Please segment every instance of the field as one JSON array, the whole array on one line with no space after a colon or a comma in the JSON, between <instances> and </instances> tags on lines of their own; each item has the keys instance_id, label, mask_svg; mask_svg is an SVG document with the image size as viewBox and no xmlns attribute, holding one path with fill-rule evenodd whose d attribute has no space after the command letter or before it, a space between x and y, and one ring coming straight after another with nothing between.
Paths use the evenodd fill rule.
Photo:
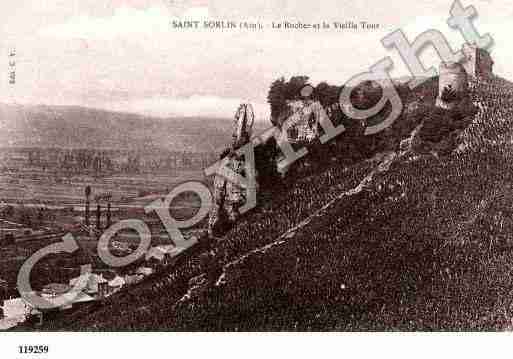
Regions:
<instances>
[{"instance_id":1,"label":"field","mask_svg":"<svg viewBox=\"0 0 513 359\"><path fill-rule=\"evenodd\" d=\"M152 241L151 246L168 245L172 243L160 220L153 214L144 214L144 207L156 199L164 197L177 185L187 180L206 181L200 170L180 170L157 174L145 173L131 175L113 174L97 177L90 175L64 175L57 169L42 170L41 168L21 166L22 161L11 160L0 174L0 238L2 242L0 246L0 279L6 282L6 286L0 288L0 299L19 295L15 290L17 274L22 264L39 249L61 240L62 233L71 232L77 240L80 250L72 255L50 256L35 267L32 274L32 284L35 289L51 282L66 282L78 274L80 264L92 263L94 269L106 268L97 255L98 238L89 236L79 229L79 225L84 223L85 196L84 191L86 186L92 187L90 223L96 226L96 196L111 194L112 223L122 219L140 219L147 223L152 233ZM170 210L173 217L178 219L190 217L197 211L198 201L192 196L178 196L173 202ZM122 232L115 238L118 246L135 249L140 242L136 233ZM103 212L101 223L102 227L106 228L106 200L100 200ZM8 232L15 235L16 244L9 244L5 239ZM186 238L194 234L195 229L185 233Z\"/></svg>"},{"instance_id":2,"label":"field","mask_svg":"<svg viewBox=\"0 0 513 359\"><path fill-rule=\"evenodd\" d=\"M166 193L178 184L186 180L204 180L202 171L184 170L166 175L147 173L132 175L113 175L102 177L96 177L84 175L62 176L55 172L48 172L29 168L0 172L0 198L3 203L45 204L55 206L76 206L83 205L84 199L84 189L88 184L92 189L92 196L108 193L112 194L113 205L118 204L128 204L149 193Z\"/></svg>"}]
</instances>

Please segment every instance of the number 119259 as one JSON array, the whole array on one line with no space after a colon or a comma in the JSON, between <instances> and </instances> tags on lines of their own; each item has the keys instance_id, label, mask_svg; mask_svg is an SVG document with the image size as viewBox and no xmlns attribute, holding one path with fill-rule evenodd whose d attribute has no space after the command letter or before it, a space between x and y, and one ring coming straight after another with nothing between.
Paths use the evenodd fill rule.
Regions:
<instances>
[{"instance_id":1,"label":"number 119259","mask_svg":"<svg viewBox=\"0 0 513 359\"><path fill-rule=\"evenodd\" d=\"M36 346L30 345L20 345L22 346L18 346L19 355L20 354L47 354L49 351L49 347L45 345L34 345Z\"/></svg>"}]
</instances>

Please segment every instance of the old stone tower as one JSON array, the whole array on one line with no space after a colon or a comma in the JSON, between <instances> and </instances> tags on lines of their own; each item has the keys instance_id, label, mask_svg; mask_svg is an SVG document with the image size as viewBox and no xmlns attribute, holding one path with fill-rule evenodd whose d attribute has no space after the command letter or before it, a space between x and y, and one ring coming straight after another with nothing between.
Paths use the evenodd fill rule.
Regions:
<instances>
[{"instance_id":1,"label":"old stone tower","mask_svg":"<svg viewBox=\"0 0 513 359\"><path fill-rule=\"evenodd\" d=\"M464 44L462 50L464 57L460 62L441 63L439 69L439 83L438 94L436 102L436 106L446 109L451 109L457 106L466 106L469 99L469 79L473 78L478 80L483 79L489 79L493 77L493 61L488 51L480 48L472 44Z\"/></svg>"},{"instance_id":2,"label":"old stone tower","mask_svg":"<svg viewBox=\"0 0 513 359\"><path fill-rule=\"evenodd\" d=\"M455 62L448 63L442 62L439 68L439 79L438 96L436 101L436 105L441 108L450 109L454 107L464 99L468 97L468 79L467 72L462 64Z\"/></svg>"}]
</instances>

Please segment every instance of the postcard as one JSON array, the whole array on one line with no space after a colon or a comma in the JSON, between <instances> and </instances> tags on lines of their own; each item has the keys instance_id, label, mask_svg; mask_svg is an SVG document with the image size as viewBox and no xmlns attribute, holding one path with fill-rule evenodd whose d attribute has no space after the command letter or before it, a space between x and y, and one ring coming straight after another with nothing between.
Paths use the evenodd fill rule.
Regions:
<instances>
[{"instance_id":1,"label":"postcard","mask_svg":"<svg viewBox=\"0 0 513 359\"><path fill-rule=\"evenodd\" d=\"M21 0L2 5L0 38L0 329L7 358L63 358L88 340L87 348L73 356L114 355L120 346L124 357L163 356L162 343L182 339L213 354L201 339L238 341L235 332L244 332L237 355L254 345L253 336L294 333L298 355L309 353L301 347L305 334L365 338L379 332L434 332L507 332L513 327L513 69L509 44L513 11L508 1L490 0L378 1L374 0L332 1L131 0L47 1Z\"/></svg>"}]
</instances>

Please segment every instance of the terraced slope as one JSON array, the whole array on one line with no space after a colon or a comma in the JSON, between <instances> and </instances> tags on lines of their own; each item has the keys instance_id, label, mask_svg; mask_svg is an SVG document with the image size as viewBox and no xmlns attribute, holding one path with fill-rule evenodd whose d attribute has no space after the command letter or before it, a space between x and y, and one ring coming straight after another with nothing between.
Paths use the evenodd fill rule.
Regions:
<instances>
[{"instance_id":1,"label":"terraced slope","mask_svg":"<svg viewBox=\"0 0 513 359\"><path fill-rule=\"evenodd\" d=\"M268 203L239 223L218 246L217 266L193 255L168 271L130 291L113 297L104 305L89 308L50 324L46 329L135 330L447 330L505 329L510 328L513 308L513 143L512 138L513 84L498 78L491 81L472 83L472 97L479 110L472 122L458 137L459 147L447 155L432 152L415 153L410 150L389 152L376 161L364 161L347 169L334 165L317 175L312 175L287 186Z\"/></svg>"}]
</instances>

